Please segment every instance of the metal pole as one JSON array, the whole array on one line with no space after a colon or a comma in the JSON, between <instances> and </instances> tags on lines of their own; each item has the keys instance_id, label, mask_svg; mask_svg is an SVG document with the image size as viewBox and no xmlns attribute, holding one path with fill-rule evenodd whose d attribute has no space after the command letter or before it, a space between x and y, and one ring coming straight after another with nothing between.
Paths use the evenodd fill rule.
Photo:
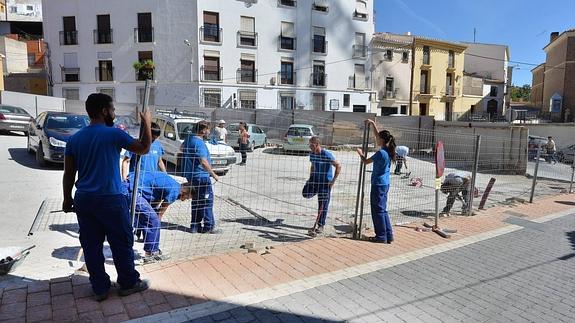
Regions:
<instances>
[{"instance_id":1,"label":"metal pole","mask_svg":"<svg viewBox=\"0 0 575 323\"><path fill-rule=\"evenodd\" d=\"M476 182L478 168L479 160L479 155L481 140L481 135L477 135L475 144L474 157L474 163L472 173L471 185L468 191L468 211L467 209L468 214L466 215L470 216L474 213L472 213L473 207L474 193Z\"/></svg>"},{"instance_id":2,"label":"metal pole","mask_svg":"<svg viewBox=\"0 0 575 323\"><path fill-rule=\"evenodd\" d=\"M362 178L363 171L365 167L363 160L360 160L360 169L358 177L358 185L356 197L356 203L354 220L353 231L353 237L354 239L358 239L358 230L357 228L359 212L360 200L361 196ZM362 147L366 146L365 145L366 138L367 132L367 128L364 128L364 131L362 141ZM363 154L366 154L365 150Z\"/></svg>"},{"instance_id":3,"label":"metal pole","mask_svg":"<svg viewBox=\"0 0 575 323\"><path fill-rule=\"evenodd\" d=\"M570 184L569 191L569 193L573 193L572 188L573 188L573 184L575 175L575 153L573 157L572 168L572 172Z\"/></svg>"},{"instance_id":4,"label":"metal pole","mask_svg":"<svg viewBox=\"0 0 575 323\"><path fill-rule=\"evenodd\" d=\"M38 98L39 97L35 96L35 112L37 118L38 115Z\"/></svg>"},{"instance_id":5,"label":"metal pole","mask_svg":"<svg viewBox=\"0 0 575 323\"><path fill-rule=\"evenodd\" d=\"M438 190L436 186L435 193L435 219L434 228L439 228L439 224L438 226L439 220L439 188ZM436 177L436 181L440 179L441 178ZM436 182L435 185L437 185Z\"/></svg>"},{"instance_id":6,"label":"metal pole","mask_svg":"<svg viewBox=\"0 0 575 323\"><path fill-rule=\"evenodd\" d=\"M540 155L541 149L539 146L537 149L536 162L533 177L532 185L531 189L530 198L529 202L532 203L533 201L534 193L537 180L538 169L540 160Z\"/></svg>"},{"instance_id":7,"label":"metal pole","mask_svg":"<svg viewBox=\"0 0 575 323\"><path fill-rule=\"evenodd\" d=\"M361 187L361 200L360 211L359 215L360 215L358 231L358 238L361 239L362 228L363 222L363 215L365 196L365 184L366 166L364 166L362 174ZM369 145L369 139L370 129L371 128L367 127L366 132L366 139L364 143L364 151L367 158L367 153Z\"/></svg>"},{"instance_id":8,"label":"metal pole","mask_svg":"<svg viewBox=\"0 0 575 323\"><path fill-rule=\"evenodd\" d=\"M135 213L137 194L139 183L140 172L141 160L141 156L136 154L135 157L135 165L134 180L131 199L131 204L130 213L132 221L133 226L135 218ZM148 78L145 82L145 88L143 104L142 108L142 112L146 112L148 108L149 101L150 85L150 81ZM141 140L143 133L143 123L141 123L140 132L139 136Z\"/></svg>"}]
</instances>

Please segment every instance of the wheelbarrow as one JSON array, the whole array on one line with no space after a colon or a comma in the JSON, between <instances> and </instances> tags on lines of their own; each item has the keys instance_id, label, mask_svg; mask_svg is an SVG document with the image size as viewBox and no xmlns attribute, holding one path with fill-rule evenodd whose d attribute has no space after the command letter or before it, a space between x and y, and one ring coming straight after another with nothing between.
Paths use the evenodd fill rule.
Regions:
<instances>
[{"instance_id":1,"label":"wheelbarrow","mask_svg":"<svg viewBox=\"0 0 575 323\"><path fill-rule=\"evenodd\" d=\"M36 245L32 245L32 246L22 249L22 247L10 247L0 248L0 275L5 275L9 273L9 272L17 267L17 265L21 263L35 246Z\"/></svg>"}]
</instances>

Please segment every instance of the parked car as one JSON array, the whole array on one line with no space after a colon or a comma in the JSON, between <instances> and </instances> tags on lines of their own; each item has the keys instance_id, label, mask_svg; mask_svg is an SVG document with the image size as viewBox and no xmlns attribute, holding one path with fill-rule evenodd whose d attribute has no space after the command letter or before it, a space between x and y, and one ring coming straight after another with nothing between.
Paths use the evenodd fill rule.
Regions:
<instances>
[{"instance_id":1,"label":"parked car","mask_svg":"<svg viewBox=\"0 0 575 323\"><path fill-rule=\"evenodd\" d=\"M29 124L32 118L24 109L18 107L6 105L0 105L0 131L20 131L27 135Z\"/></svg>"},{"instance_id":2,"label":"parked car","mask_svg":"<svg viewBox=\"0 0 575 323\"><path fill-rule=\"evenodd\" d=\"M126 115L122 115L124 116L116 116L114 127L115 125L115 127L125 131L133 137L135 138L139 137L140 125L134 117Z\"/></svg>"},{"instance_id":3,"label":"parked car","mask_svg":"<svg viewBox=\"0 0 575 323\"><path fill-rule=\"evenodd\" d=\"M249 137L249 151L253 151L256 147L265 147L267 143L267 137L266 133L262 130L260 126L253 124L247 124L247 129ZM234 148L239 148L238 137L239 139L239 123L230 124L227 128L228 132L227 139L227 143Z\"/></svg>"},{"instance_id":4,"label":"parked car","mask_svg":"<svg viewBox=\"0 0 575 323\"><path fill-rule=\"evenodd\" d=\"M537 136L529 135L528 144L528 159L531 160L535 159L537 155L537 149L540 148L542 149L541 154L542 155L546 154L546 151L544 149L548 142L547 138Z\"/></svg>"},{"instance_id":5,"label":"parked car","mask_svg":"<svg viewBox=\"0 0 575 323\"><path fill-rule=\"evenodd\" d=\"M180 148L186 137L193 134L193 128L195 124L203 119L171 112L168 114L159 114L154 117L152 121L158 124L161 130L160 136L158 139L162 143L165 153L163 157L164 160L176 166L176 170L181 170L181 153ZM231 166L236 163L236 157L234 149L228 145L224 143L206 140L206 144L212 160L212 167L215 172L219 174L225 174L230 170Z\"/></svg>"},{"instance_id":6,"label":"parked car","mask_svg":"<svg viewBox=\"0 0 575 323\"><path fill-rule=\"evenodd\" d=\"M300 151L309 152L310 150L308 140L314 136L318 135L313 126L304 124L294 124L290 125L286 134L284 137L283 149L287 152L292 151Z\"/></svg>"},{"instance_id":7,"label":"parked car","mask_svg":"<svg viewBox=\"0 0 575 323\"><path fill-rule=\"evenodd\" d=\"M63 112L43 112L35 119L31 120L28 130L27 150L31 154L35 153L36 157L36 161L39 166L45 166L47 162L63 163L64 157L64 152L68 139L79 130L88 125L90 121L88 116Z\"/></svg>"},{"instance_id":8,"label":"parked car","mask_svg":"<svg viewBox=\"0 0 575 323\"><path fill-rule=\"evenodd\" d=\"M558 150L557 155L558 160L563 163L573 164L574 160L575 152L575 145L571 145L571 146Z\"/></svg>"}]
</instances>

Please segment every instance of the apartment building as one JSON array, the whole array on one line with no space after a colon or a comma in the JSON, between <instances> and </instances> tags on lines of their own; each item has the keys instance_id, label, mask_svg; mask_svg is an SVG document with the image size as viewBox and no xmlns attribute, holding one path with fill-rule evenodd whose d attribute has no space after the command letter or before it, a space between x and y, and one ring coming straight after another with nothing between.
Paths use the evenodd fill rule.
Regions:
<instances>
[{"instance_id":1,"label":"apartment building","mask_svg":"<svg viewBox=\"0 0 575 323\"><path fill-rule=\"evenodd\" d=\"M550 115L551 119L555 121L568 122L574 121L575 111L575 63L575 28L561 33L553 31L550 35L550 41L543 49L546 54L546 61L532 70L533 75L532 94L532 103L541 108L542 112Z\"/></svg>"},{"instance_id":2,"label":"apartment building","mask_svg":"<svg viewBox=\"0 0 575 323\"><path fill-rule=\"evenodd\" d=\"M398 114L407 115L409 111L408 108L409 104L412 60L412 52L413 36L388 33L376 33L373 38L371 44L372 56L373 84L374 88L377 92L377 107L371 111L383 115L387 115Z\"/></svg>"},{"instance_id":3,"label":"apartment building","mask_svg":"<svg viewBox=\"0 0 575 323\"><path fill-rule=\"evenodd\" d=\"M370 103L371 85L368 44L374 31L372 0L271 0L267 1L247 0L142 0L134 2L103 0L95 2L84 0L50 0L50 6L44 6L45 39L51 48L50 60L53 72L54 95L72 99L84 99L91 93L97 91L108 93L121 103L141 103L145 78L154 80L150 102L157 105L170 106L203 107L332 110L366 112Z\"/></svg>"}]
</instances>

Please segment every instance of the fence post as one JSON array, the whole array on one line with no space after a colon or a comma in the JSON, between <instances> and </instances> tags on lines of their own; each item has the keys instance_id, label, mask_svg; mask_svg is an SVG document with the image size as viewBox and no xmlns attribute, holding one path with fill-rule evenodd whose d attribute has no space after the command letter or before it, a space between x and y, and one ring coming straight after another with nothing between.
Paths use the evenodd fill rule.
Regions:
<instances>
[{"instance_id":1,"label":"fence post","mask_svg":"<svg viewBox=\"0 0 575 323\"><path fill-rule=\"evenodd\" d=\"M538 170L540 159L541 148L539 146L537 149L536 160L536 162L534 171L532 185L531 189L530 198L529 202L532 203L533 201L534 193L536 185L537 179Z\"/></svg>"},{"instance_id":2,"label":"fence post","mask_svg":"<svg viewBox=\"0 0 575 323\"><path fill-rule=\"evenodd\" d=\"M476 182L478 168L479 160L479 156L481 140L481 135L477 135L474 150L474 162L473 166L471 184L470 188L468 192L468 206L467 215L469 216L473 215L473 206L474 194Z\"/></svg>"},{"instance_id":3,"label":"fence post","mask_svg":"<svg viewBox=\"0 0 575 323\"><path fill-rule=\"evenodd\" d=\"M569 191L569 193L573 193L572 188L573 188L573 184L575 175L575 153L573 157L572 168L572 172L570 184Z\"/></svg>"},{"instance_id":4,"label":"fence post","mask_svg":"<svg viewBox=\"0 0 575 323\"><path fill-rule=\"evenodd\" d=\"M361 201L360 208L359 219L358 238L361 239L362 233L363 218L364 212L365 190L366 165L364 165L362 174L361 185ZM366 139L364 143L363 142L364 148L364 153L366 157L368 152L369 146L370 127L368 126L366 130Z\"/></svg>"},{"instance_id":5,"label":"fence post","mask_svg":"<svg viewBox=\"0 0 575 323\"><path fill-rule=\"evenodd\" d=\"M360 158L360 169L358 177L358 185L356 197L356 201L354 221L353 230L353 239L361 239L361 231L358 226L358 219L363 211L363 181L365 178L365 170L366 166ZM369 127L367 125L364 129L362 143L362 149L364 149L363 153L367 155L367 147ZM361 225L361 221L360 219L359 225ZM359 209L361 204L361 210Z\"/></svg>"}]
</instances>

